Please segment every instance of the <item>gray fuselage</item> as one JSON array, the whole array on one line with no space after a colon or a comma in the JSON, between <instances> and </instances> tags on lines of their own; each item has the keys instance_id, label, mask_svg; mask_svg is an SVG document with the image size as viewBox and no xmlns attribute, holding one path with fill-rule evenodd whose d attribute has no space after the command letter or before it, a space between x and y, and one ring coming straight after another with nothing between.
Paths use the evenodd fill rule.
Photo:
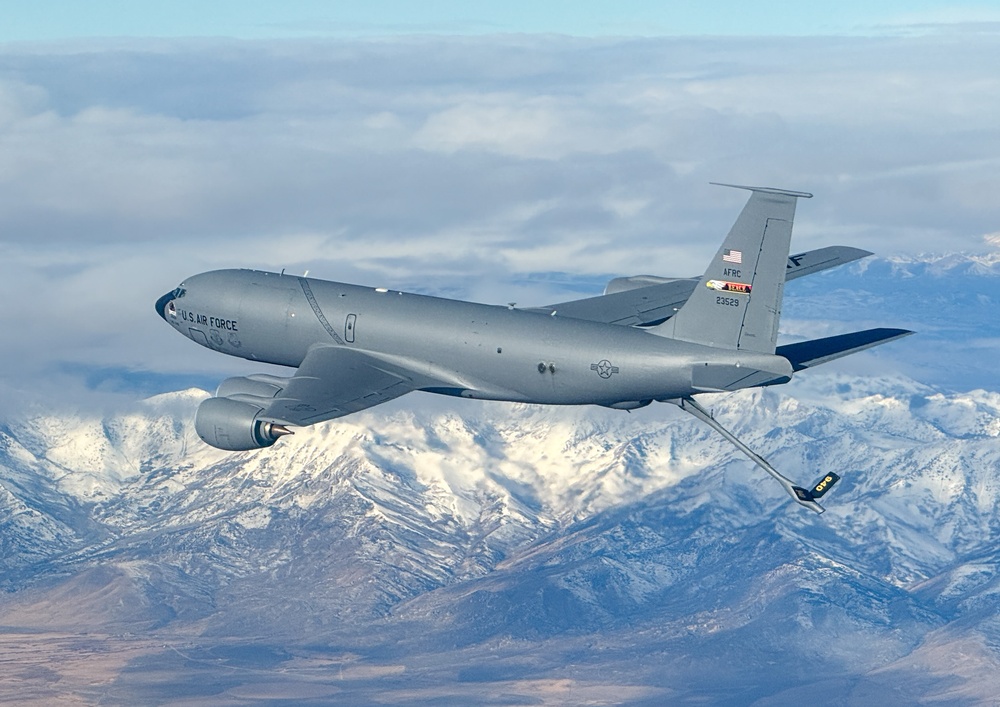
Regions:
<instances>
[{"instance_id":1,"label":"gray fuselage","mask_svg":"<svg viewBox=\"0 0 1000 707\"><path fill-rule=\"evenodd\" d=\"M717 348L675 340L639 329L494 306L252 270L220 270L193 276L157 305L165 320L183 335L212 350L249 360L298 367L311 347L318 344L353 348L416 373L416 389L473 398L552 404L595 404L626 408L706 391L692 382L695 369L711 365L792 373L786 360L773 355Z\"/></svg>"}]
</instances>

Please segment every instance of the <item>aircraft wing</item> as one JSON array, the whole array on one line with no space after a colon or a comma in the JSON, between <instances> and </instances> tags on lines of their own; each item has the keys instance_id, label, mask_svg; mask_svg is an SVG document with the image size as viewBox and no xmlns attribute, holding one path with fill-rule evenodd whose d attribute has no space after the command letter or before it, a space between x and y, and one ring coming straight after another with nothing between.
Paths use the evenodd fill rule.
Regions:
<instances>
[{"instance_id":1,"label":"aircraft wing","mask_svg":"<svg viewBox=\"0 0 1000 707\"><path fill-rule=\"evenodd\" d=\"M650 282L641 276L635 279L636 286L609 294L555 304L531 309L535 311L590 321L628 326L652 326L667 320L685 303L698 284L699 278L681 279L655 284L644 284ZM786 281L823 271L871 255L870 251L844 246L830 246L790 256L786 268ZM614 280L620 287L629 287L628 278Z\"/></svg>"},{"instance_id":2,"label":"aircraft wing","mask_svg":"<svg viewBox=\"0 0 1000 707\"><path fill-rule=\"evenodd\" d=\"M350 414L399 397L418 388L418 384L405 369L382 361L364 352L337 346L319 345L310 350L294 376L289 379L277 379L285 382L283 386L260 413L261 418L285 424L304 426Z\"/></svg>"},{"instance_id":3,"label":"aircraft wing","mask_svg":"<svg viewBox=\"0 0 1000 707\"><path fill-rule=\"evenodd\" d=\"M599 296L550 305L532 310L577 319L625 326L652 325L664 321L673 315L687 300L698 284L698 279L682 279Z\"/></svg>"}]
</instances>

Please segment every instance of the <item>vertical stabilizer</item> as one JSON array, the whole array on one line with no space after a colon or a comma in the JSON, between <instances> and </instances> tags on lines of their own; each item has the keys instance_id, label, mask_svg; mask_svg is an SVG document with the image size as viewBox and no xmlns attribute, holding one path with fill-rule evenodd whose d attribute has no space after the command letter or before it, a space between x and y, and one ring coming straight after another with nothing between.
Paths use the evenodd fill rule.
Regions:
<instances>
[{"instance_id":1,"label":"vertical stabilizer","mask_svg":"<svg viewBox=\"0 0 1000 707\"><path fill-rule=\"evenodd\" d=\"M795 206L798 198L810 198L812 194L770 188L723 185L750 190L752 195L691 296L675 315L651 331L663 336L716 347L773 354L775 350Z\"/></svg>"}]
</instances>

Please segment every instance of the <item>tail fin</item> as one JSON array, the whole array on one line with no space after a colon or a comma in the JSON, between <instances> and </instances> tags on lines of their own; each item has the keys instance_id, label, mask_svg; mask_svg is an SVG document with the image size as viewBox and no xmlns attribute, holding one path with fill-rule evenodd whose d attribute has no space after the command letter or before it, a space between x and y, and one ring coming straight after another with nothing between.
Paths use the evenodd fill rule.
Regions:
<instances>
[{"instance_id":1,"label":"tail fin","mask_svg":"<svg viewBox=\"0 0 1000 707\"><path fill-rule=\"evenodd\" d=\"M750 190L752 195L693 293L675 316L651 331L663 336L716 347L773 354L775 350L795 206L797 198L811 198L812 194L770 188L729 185L720 185Z\"/></svg>"}]
</instances>

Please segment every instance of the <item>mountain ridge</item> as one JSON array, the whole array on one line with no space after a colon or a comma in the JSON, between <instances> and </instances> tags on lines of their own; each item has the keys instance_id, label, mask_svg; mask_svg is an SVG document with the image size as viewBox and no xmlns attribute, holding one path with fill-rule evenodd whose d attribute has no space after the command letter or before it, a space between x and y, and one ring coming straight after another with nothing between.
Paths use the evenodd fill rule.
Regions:
<instances>
[{"instance_id":1,"label":"mountain ridge","mask_svg":"<svg viewBox=\"0 0 1000 707\"><path fill-rule=\"evenodd\" d=\"M1000 396L975 342L996 332L989 316L996 280L991 276L907 277L885 262L874 270L820 274L788 296L791 329L808 337L818 327L862 326L851 318L862 308L874 318L910 312L922 329L887 356L879 352L803 374L784 387L702 397L720 421L794 480L805 485L827 470L843 474L820 517L804 512L725 440L671 406L657 405L635 412L458 401L418 393L348 418L301 430L268 450L228 455L203 445L192 430L193 410L208 393L194 389L159 395L112 413L48 411L41 406L0 423L0 635L25 661L26 683L47 699L91 696L112 702L167 701L184 695L211 703L279 693L326 703L456 704L535 701L654 704L700 700L789 705L810 697L831 702L982 703L1000 692L1000 557L994 548L1000 533ZM88 687L73 656L96 650L109 657L100 691ZM905 375L943 360L960 370L951 388ZM22 694L0 683L0 701Z\"/></svg>"}]
</instances>

